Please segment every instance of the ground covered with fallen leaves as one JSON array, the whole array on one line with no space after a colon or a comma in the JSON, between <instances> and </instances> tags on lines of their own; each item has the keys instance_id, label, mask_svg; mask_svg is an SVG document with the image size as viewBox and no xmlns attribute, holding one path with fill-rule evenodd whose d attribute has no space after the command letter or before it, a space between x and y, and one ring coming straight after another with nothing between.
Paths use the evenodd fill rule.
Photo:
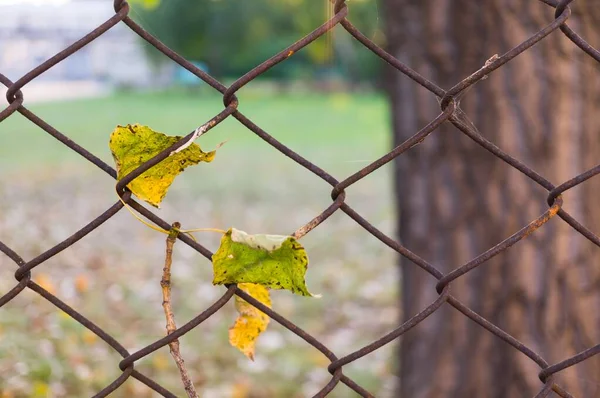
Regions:
<instances>
[{"instance_id":1,"label":"ground covered with fallen leaves","mask_svg":"<svg viewBox=\"0 0 600 398\"><path fill-rule=\"evenodd\" d=\"M203 149L229 138L212 163L187 170L175 181L157 213L168 222L180 221L185 229L208 227L226 229L233 226L249 233L291 234L331 204L330 186L259 140L240 138L252 134L243 130L219 130L219 126L201 142ZM339 212L300 240L310 259L306 280L311 292L323 295L319 298L302 297L286 291L271 291L272 308L314 336L341 357L358 349L398 326L398 272L394 253L343 213ZM165 236L146 227L124 210L73 246L33 269L33 279L103 328L132 352L166 335L160 281L164 262ZM119 376L119 355L98 337L32 291L26 290L0 310L0 397L58 397L91 396ZM313 395L329 381L328 360L315 349L273 320L258 340L253 362L229 344L228 330L237 317L233 299L223 309L180 339L181 351L199 394L208 397L303 397ZM28 261L60 242L117 202L113 179L76 155L63 162L44 158L21 168L19 156L11 155L10 166L2 167L0 190L0 239ZM330 110L315 101L314 108L323 111L311 119L330 122L313 129L307 116L293 123L276 113L265 113L263 124L275 135L289 125L290 132L278 138L341 180L387 151L384 104L379 98L364 104L360 99L339 97L329 98ZM175 244L172 269L172 305L179 327L204 310L222 295L225 288L214 286L211 262L180 242ZM387 166L347 189L347 202L382 231L393 235L395 223L391 186L391 166ZM344 372L377 396L392 396L397 349L395 342L343 368ZM136 368L182 397L184 393L177 370L166 346L136 363ZM130 121L120 117L93 127L102 145L91 145L108 164L111 160L106 143L114 125L147 121L139 115ZM0 256L0 294L14 286L15 265L4 255ZM111 396L151 397L157 395L132 378ZM214 252L219 246L220 234L195 233L197 240ZM184 134L196 127L192 122L184 127L167 123L156 127L171 134ZM1 134L11 133L27 125L24 135L45 134L20 121ZM299 108L309 116L311 103L297 103L287 109L290 115ZM354 396L348 388L339 384L331 397ZM58 159L63 148L53 141L47 148ZM322 137L338 120L343 131L334 130L329 138ZM360 123L359 107L372 113ZM13 137L11 151L19 151L19 141ZM63 130L73 131L70 120ZM209 119L195 116L200 124Z\"/></svg>"}]
</instances>

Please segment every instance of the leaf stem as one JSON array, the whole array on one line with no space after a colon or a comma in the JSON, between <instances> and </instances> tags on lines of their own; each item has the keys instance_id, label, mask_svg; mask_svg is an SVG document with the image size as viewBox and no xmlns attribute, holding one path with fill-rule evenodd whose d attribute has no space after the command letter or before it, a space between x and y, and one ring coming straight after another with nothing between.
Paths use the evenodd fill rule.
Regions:
<instances>
[{"instance_id":1,"label":"leaf stem","mask_svg":"<svg viewBox=\"0 0 600 398\"><path fill-rule=\"evenodd\" d=\"M143 224L152 229L159 232L166 234L170 234L170 232L159 227L151 224L147 222L137 215L125 201L118 195L117 195L119 199L125 208L139 221ZM180 230L178 228L178 233L184 233L188 234L191 238L195 240L195 238L189 233L194 232L214 232L224 234L228 231L216 228L196 228L198 229Z\"/></svg>"},{"instance_id":2,"label":"leaf stem","mask_svg":"<svg viewBox=\"0 0 600 398\"><path fill-rule=\"evenodd\" d=\"M134 217L135 218L143 224L154 230L165 234L169 234L169 231L163 229L157 226L155 226L145 221L134 212L127 203L125 203L121 197L121 196L117 195L119 199L124 206Z\"/></svg>"},{"instance_id":3,"label":"leaf stem","mask_svg":"<svg viewBox=\"0 0 600 398\"><path fill-rule=\"evenodd\" d=\"M214 232L224 234L228 232L226 231L221 229L213 228L196 228L198 229L181 230L180 232L184 233L199 232Z\"/></svg>"}]
</instances>

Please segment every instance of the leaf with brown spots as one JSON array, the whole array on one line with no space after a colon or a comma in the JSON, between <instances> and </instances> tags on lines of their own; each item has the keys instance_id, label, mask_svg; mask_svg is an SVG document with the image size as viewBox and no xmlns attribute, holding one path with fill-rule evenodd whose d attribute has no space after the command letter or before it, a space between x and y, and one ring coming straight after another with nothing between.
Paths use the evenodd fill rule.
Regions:
<instances>
[{"instance_id":1,"label":"leaf with brown spots","mask_svg":"<svg viewBox=\"0 0 600 398\"><path fill-rule=\"evenodd\" d=\"M120 180L144 163L183 138L179 136L169 136L153 130L147 126L137 124L124 126L118 126L110 136L109 146L116 164L117 172L117 179ZM168 157L131 181L127 186L134 195L156 207L158 207L176 176L188 167L203 162L211 162L215 156L215 151L204 153L198 144L193 143L186 148L178 152L173 153Z\"/></svg>"},{"instance_id":2,"label":"leaf with brown spots","mask_svg":"<svg viewBox=\"0 0 600 398\"><path fill-rule=\"evenodd\" d=\"M308 264L308 258L305 250L299 242L291 236L269 235L262 234L250 235L232 227L222 238L220 246L212 258L214 275L213 284L252 283L260 284L273 289L286 289L303 296L313 296L308 290L305 283L305 276Z\"/></svg>"}]
</instances>

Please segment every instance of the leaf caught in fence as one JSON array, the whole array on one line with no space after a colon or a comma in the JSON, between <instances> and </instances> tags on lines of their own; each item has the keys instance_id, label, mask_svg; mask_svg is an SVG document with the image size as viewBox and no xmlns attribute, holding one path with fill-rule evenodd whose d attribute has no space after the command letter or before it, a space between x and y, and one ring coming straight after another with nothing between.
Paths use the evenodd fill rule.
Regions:
<instances>
[{"instance_id":1,"label":"leaf caught in fence","mask_svg":"<svg viewBox=\"0 0 600 398\"><path fill-rule=\"evenodd\" d=\"M135 124L124 126L117 126L110 137L109 146L116 164L117 172L117 179L119 180L162 151L179 141L183 137L177 136L169 136L153 130L147 126ZM176 176L188 167L203 162L211 162L215 156L215 151L203 152L198 144L193 143L185 149L172 154L158 164L141 174L127 185L134 195L156 207L158 207Z\"/></svg>"},{"instance_id":2,"label":"leaf caught in fence","mask_svg":"<svg viewBox=\"0 0 600 398\"><path fill-rule=\"evenodd\" d=\"M220 247L212 258L214 275L213 284L217 285L237 283L256 283L275 289L286 289L303 296L313 296L307 289L305 282L305 275L308 264L308 258L306 252L300 243L294 238L290 236L270 235L261 234L251 235L231 227L222 237Z\"/></svg>"},{"instance_id":3,"label":"leaf caught in fence","mask_svg":"<svg viewBox=\"0 0 600 398\"><path fill-rule=\"evenodd\" d=\"M249 358L254 361L255 344L259 335L265 331L270 320L267 315L236 295L235 300L235 305L239 315L234 324L229 330L229 341L231 345L237 348ZM246 283L240 283L238 287L262 303L271 308L271 301L268 289L264 286L258 284Z\"/></svg>"}]
</instances>

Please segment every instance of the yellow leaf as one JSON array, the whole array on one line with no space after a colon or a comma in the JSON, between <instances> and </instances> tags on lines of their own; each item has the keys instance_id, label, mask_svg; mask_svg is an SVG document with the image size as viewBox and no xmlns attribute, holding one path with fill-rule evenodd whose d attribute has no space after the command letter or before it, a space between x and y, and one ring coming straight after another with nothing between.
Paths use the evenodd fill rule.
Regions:
<instances>
[{"instance_id":1,"label":"yellow leaf","mask_svg":"<svg viewBox=\"0 0 600 398\"><path fill-rule=\"evenodd\" d=\"M324 354L319 351L311 351L310 358L313 363L317 366L322 367L327 367L331 362Z\"/></svg>"},{"instance_id":2,"label":"yellow leaf","mask_svg":"<svg viewBox=\"0 0 600 398\"><path fill-rule=\"evenodd\" d=\"M165 354L161 352L156 352L152 357L152 366L158 371L164 371L169 368L169 357Z\"/></svg>"},{"instance_id":3,"label":"yellow leaf","mask_svg":"<svg viewBox=\"0 0 600 398\"><path fill-rule=\"evenodd\" d=\"M78 275L75 280L75 287L78 293L84 293L88 290L89 286L89 279L84 275Z\"/></svg>"},{"instance_id":4,"label":"yellow leaf","mask_svg":"<svg viewBox=\"0 0 600 398\"><path fill-rule=\"evenodd\" d=\"M58 315L63 319L68 320L72 320L72 317L67 313L61 310L59 310Z\"/></svg>"},{"instance_id":5,"label":"yellow leaf","mask_svg":"<svg viewBox=\"0 0 600 398\"><path fill-rule=\"evenodd\" d=\"M236 295L235 300L236 309L238 310L239 315L235 323L229 330L229 338L230 344L237 348L249 358L254 361L255 344L256 340L261 333L265 331L270 320L267 315ZM271 308L271 301L268 289L261 285L246 283L240 283L238 287L262 303Z\"/></svg>"},{"instance_id":6,"label":"yellow leaf","mask_svg":"<svg viewBox=\"0 0 600 398\"><path fill-rule=\"evenodd\" d=\"M233 386L232 392L231 394L231 398L246 398L250 396L250 391L251 387L250 383L246 380L241 380L243 381L237 381Z\"/></svg>"},{"instance_id":7,"label":"yellow leaf","mask_svg":"<svg viewBox=\"0 0 600 398\"><path fill-rule=\"evenodd\" d=\"M40 274L35 277L34 278L34 282L35 282L47 291L52 294L56 294L56 289L53 282L47 274Z\"/></svg>"},{"instance_id":8,"label":"yellow leaf","mask_svg":"<svg viewBox=\"0 0 600 398\"><path fill-rule=\"evenodd\" d=\"M49 396L50 390L49 386L47 383L39 381L34 381L33 384L33 388L32 397L37 398L45 398Z\"/></svg>"},{"instance_id":9,"label":"yellow leaf","mask_svg":"<svg viewBox=\"0 0 600 398\"><path fill-rule=\"evenodd\" d=\"M183 138L179 136L168 136L162 133L154 131L150 127L137 124L124 126L118 126L110 136L109 146L116 164L117 172L117 179L120 180L144 163ZM156 207L158 207L176 176L189 166L204 162L211 162L215 156L215 151L204 153L198 144L193 143L186 148L178 152L173 153L158 164L141 174L127 185L134 195Z\"/></svg>"},{"instance_id":10,"label":"yellow leaf","mask_svg":"<svg viewBox=\"0 0 600 398\"><path fill-rule=\"evenodd\" d=\"M89 345L93 345L97 340L98 338L96 334L91 331L87 329L85 329L82 334L82 338L83 342Z\"/></svg>"}]
</instances>

